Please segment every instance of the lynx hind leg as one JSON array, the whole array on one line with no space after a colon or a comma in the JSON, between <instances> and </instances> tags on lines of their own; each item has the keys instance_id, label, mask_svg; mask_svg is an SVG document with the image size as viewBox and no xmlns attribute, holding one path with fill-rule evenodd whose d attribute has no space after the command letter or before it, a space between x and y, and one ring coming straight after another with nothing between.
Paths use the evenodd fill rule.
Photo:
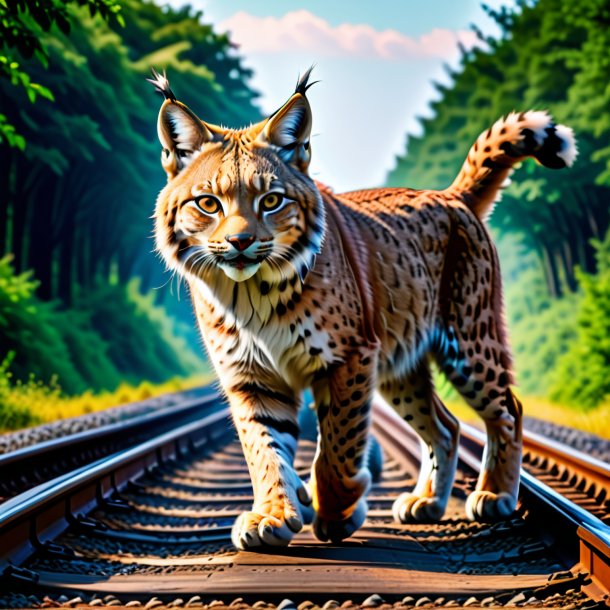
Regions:
<instances>
[{"instance_id":1,"label":"lynx hind leg","mask_svg":"<svg viewBox=\"0 0 610 610\"><path fill-rule=\"evenodd\" d=\"M459 423L447 410L435 392L428 367L422 364L418 369L403 378L382 383L379 389L387 402L392 405L400 416L411 425L420 438L422 446L422 459L418 481L413 491L402 493L393 504L393 513L396 520L403 523L410 521L428 522L437 521L443 516L450 496L457 464L457 448L459 437Z\"/></svg>"},{"instance_id":2,"label":"lynx hind leg","mask_svg":"<svg viewBox=\"0 0 610 610\"><path fill-rule=\"evenodd\" d=\"M479 475L475 491L467 498L466 513L471 520L492 521L507 518L514 512L517 504L522 451L522 406L510 387L511 377L506 349L498 339L498 333L493 314L481 317L468 331L449 330L449 340L455 344L441 368L466 401L485 422L487 438L482 469Z\"/></svg>"},{"instance_id":3,"label":"lynx hind leg","mask_svg":"<svg viewBox=\"0 0 610 610\"><path fill-rule=\"evenodd\" d=\"M313 504L316 514L313 525L314 534L322 541L338 542L352 535L365 521L367 510L366 496L371 483L371 472L368 465L370 415L372 392L374 387L378 348L376 344L359 346L326 376L315 383L313 388L316 402L319 427L318 448L312 469L310 484Z\"/></svg>"},{"instance_id":4,"label":"lynx hind leg","mask_svg":"<svg viewBox=\"0 0 610 610\"><path fill-rule=\"evenodd\" d=\"M443 330L436 351L441 368L466 401L486 423L487 439L484 461L475 490L467 499L466 512L472 520L498 520L508 517L516 508L521 461L522 439L521 405L511 390L510 354L503 324L502 287L498 258L495 247L481 222L460 208L453 208L453 226L446 254L439 295L439 302Z\"/></svg>"}]
</instances>

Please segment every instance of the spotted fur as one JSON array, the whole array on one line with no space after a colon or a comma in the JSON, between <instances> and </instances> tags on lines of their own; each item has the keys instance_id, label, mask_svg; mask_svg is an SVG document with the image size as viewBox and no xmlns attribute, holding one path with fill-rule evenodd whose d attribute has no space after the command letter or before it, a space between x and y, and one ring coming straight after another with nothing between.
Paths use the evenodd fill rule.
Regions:
<instances>
[{"instance_id":1,"label":"spotted fur","mask_svg":"<svg viewBox=\"0 0 610 610\"><path fill-rule=\"evenodd\" d=\"M468 497L467 512L471 519L496 519L508 516L516 506L521 454L521 407L512 390L511 360L502 318L501 282L496 250L482 221L515 163L531 155L549 167L563 167L573 161L575 149L570 129L554 125L546 113L530 112L508 115L479 137L454 183L446 190L375 189L338 195L309 178L311 111L306 96L308 73L287 102L267 120L244 129L227 129L202 122L174 96L165 77L156 76L156 84L166 97L158 120L163 162L169 181L158 197L155 215L157 248L169 266L188 281L205 345L229 402L251 475L254 494L253 509L241 515L232 530L236 547L287 544L301 527L312 503L315 512L314 531L321 540L340 540L352 534L364 521L370 477L367 454L371 399L376 389L415 428L424 449L420 477L414 490L400 494L393 507L397 520L438 520L443 515L452 485L457 459L458 424L434 392L428 358L434 357L451 381L486 424L488 440L485 462L475 492ZM294 471L293 460L298 435L297 416L303 389L313 391L319 424L318 446L308 489Z\"/></svg>"}]
</instances>

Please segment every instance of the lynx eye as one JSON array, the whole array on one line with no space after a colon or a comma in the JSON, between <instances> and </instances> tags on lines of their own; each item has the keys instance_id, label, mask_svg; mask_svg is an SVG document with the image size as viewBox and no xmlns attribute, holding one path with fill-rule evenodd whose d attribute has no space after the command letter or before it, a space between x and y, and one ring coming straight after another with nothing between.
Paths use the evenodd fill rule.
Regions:
<instances>
[{"instance_id":1,"label":"lynx eye","mask_svg":"<svg viewBox=\"0 0 610 610\"><path fill-rule=\"evenodd\" d=\"M284 196L280 193L273 193L273 192L265 195L260 201L260 209L264 212L269 212L273 211L277 209L283 204L284 200Z\"/></svg>"},{"instance_id":2,"label":"lynx eye","mask_svg":"<svg viewBox=\"0 0 610 610\"><path fill-rule=\"evenodd\" d=\"M221 205L218 199L214 197L210 196L204 196L197 199L196 202L197 207L204 213L208 215L214 215L221 210Z\"/></svg>"}]
</instances>

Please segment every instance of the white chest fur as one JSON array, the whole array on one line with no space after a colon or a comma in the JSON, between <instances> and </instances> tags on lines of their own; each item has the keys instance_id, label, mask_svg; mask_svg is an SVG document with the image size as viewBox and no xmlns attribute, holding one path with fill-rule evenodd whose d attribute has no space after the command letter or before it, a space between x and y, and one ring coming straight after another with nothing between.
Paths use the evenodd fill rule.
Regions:
<instances>
[{"instance_id":1,"label":"white chest fur","mask_svg":"<svg viewBox=\"0 0 610 610\"><path fill-rule=\"evenodd\" d=\"M284 296L274 289L265 294L261 294L259 282L253 280L237 283L223 283L212 288L200 279L194 287L199 297L219 315L224 317L223 328L235 328L235 333L228 334L218 331L215 337L205 336L215 332L208 326L202 325L203 334L211 356L220 369L228 362L239 365L242 370L262 368L266 371L273 370L297 392L310 384L313 373L324 368L337 359L329 344L332 340L327 330L316 328L316 311L307 316L299 312L303 308L285 312L280 316L275 312L279 304L285 305L291 294ZM210 342L218 347L210 350Z\"/></svg>"}]
</instances>

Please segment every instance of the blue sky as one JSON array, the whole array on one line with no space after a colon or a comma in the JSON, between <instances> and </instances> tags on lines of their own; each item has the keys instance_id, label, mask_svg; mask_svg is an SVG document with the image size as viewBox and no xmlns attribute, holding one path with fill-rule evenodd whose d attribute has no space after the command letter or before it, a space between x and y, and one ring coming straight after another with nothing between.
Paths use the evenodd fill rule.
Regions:
<instances>
[{"instance_id":1,"label":"blue sky","mask_svg":"<svg viewBox=\"0 0 610 610\"><path fill-rule=\"evenodd\" d=\"M436 28L459 29L467 29L470 23L476 22L480 26L491 27L491 21L485 16L480 0L383 0L370 1L318 0L307 2L296 2L292 0L261 0L254 2L250 0L196 0L195 5L204 10L207 18L215 22L222 21L241 10L256 16L282 15L288 12L305 9L324 18L334 26L345 22L356 23L366 23L379 30L395 28L404 33L414 35L421 34ZM508 3L486 0L486 4L495 8Z\"/></svg>"},{"instance_id":2,"label":"blue sky","mask_svg":"<svg viewBox=\"0 0 610 610\"><path fill-rule=\"evenodd\" d=\"M482 9L479 0L425 0L327 1L296 2L289 0L191 0L191 4L204 11L204 21L214 23L219 30L231 32L246 65L256 71L251 85L262 94L260 101L264 111L270 113L290 96L299 73L315 62L314 78L321 81L310 90L309 97L314 112L312 176L334 188L337 192L381 185L396 156L404 151L406 133L418 133L417 116L430 115L429 102L436 96L432 81L448 81L443 65L457 66L458 59L457 40L468 46L476 43L469 24L475 23L486 34L496 34L498 30ZM514 0L486 0L490 6L512 5ZM169 0L175 6L183 5L183 0Z\"/></svg>"}]
</instances>

